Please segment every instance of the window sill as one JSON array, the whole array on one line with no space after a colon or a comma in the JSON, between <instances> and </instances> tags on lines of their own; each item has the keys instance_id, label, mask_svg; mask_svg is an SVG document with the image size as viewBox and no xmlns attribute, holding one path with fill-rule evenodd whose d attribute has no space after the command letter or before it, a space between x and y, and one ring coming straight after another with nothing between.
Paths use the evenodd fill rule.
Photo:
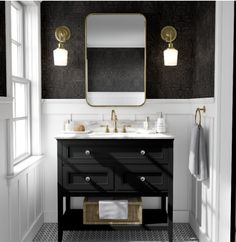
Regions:
<instances>
[{"instance_id":1,"label":"window sill","mask_svg":"<svg viewBox=\"0 0 236 242\"><path fill-rule=\"evenodd\" d=\"M14 172L13 174L6 176L7 180L12 180L20 175L24 173L27 173L28 169L32 168L36 166L41 162L44 157L44 155L39 155L37 156L31 156L28 158L19 163L14 166Z\"/></svg>"}]
</instances>

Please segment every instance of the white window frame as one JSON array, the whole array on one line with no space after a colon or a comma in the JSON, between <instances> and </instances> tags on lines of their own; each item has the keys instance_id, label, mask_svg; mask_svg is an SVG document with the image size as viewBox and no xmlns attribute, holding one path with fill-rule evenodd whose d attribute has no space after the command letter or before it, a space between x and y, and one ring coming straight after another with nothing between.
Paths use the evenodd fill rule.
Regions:
<instances>
[{"instance_id":1,"label":"white window frame","mask_svg":"<svg viewBox=\"0 0 236 242\"><path fill-rule=\"evenodd\" d=\"M41 159L42 155L41 130L42 130L41 126L41 40L40 1L35 1L24 1L19 3L24 7L24 28L25 36L24 34L25 54L25 79L30 81L30 107L31 129L31 156L16 164L14 164L13 151L13 129L12 125L13 111L9 112L10 116L7 120L7 138L8 136L7 145L7 177L14 177L22 171L32 164L32 159L34 160ZM12 101L12 85L11 48L11 1L5 1L6 35L6 50L7 84L7 96L11 103ZM12 110L13 105L10 105Z\"/></svg>"},{"instance_id":2,"label":"white window frame","mask_svg":"<svg viewBox=\"0 0 236 242\"><path fill-rule=\"evenodd\" d=\"M12 131L13 159L13 166L19 163L27 158L31 156L31 107L30 103L31 99L30 90L31 89L30 80L26 79L26 60L25 62L26 57L24 37L25 37L25 33L24 18L25 20L24 11L24 6L19 2L12 2L10 7L14 7L19 11L20 15L19 19L20 23L17 32L18 32L19 42L11 37L11 49L12 47L12 43L16 45L21 50L17 53L21 56L18 56L18 61L20 60L21 65L19 67L19 73L16 73L20 76L13 76L12 69L11 70L12 92L14 95L15 91L15 83L25 84L25 109L26 113L25 116L15 117L15 114L13 113L12 124ZM16 149L15 123L20 120L26 120L26 132L25 137L27 137L26 144L26 152L21 154L18 156L15 155ZM14 113L16 109L16 103L13 96L13 111ZM12 55L11 58L12 61Z\"/></svg>"},{"instance_id":3,"label":"white window frame","mask_svg":"<svg viewBox=\"0 0 236 242\"><path fill-rule=\"evenodd\" d=\"M14 7L20 14L20 19L19 17L20 24L18 29L17 30L19 36L20 34L19 41L12 38L12 35L11 38L11 44L15 44L17 47L21 47L19 55L20 55L19 59L21 59L21 67L20 65L21 72L19 76L20 77L25 77L25 55L24 32L25 34L24 27L24 6L19 2L15 1L11 1L11 7ZM12 75L13 77L13 74Z\"/></svg>"},{"instance_id":4,"label":"white window frame","mask_svg":"<svg viewBox=\"0 0 236 242\"><path fill-rule=\"evenodd\" d=\"M15 125L13 124L17 121L22 120L26 120L27 124L26 133L27 140L26 141L26 148L27 146L26 152L21 155L17 157L14 157L14 165L29 157L31 154L31 125L30 106L30 81L26 79L17 77L12 77L12 87L14 90L15 86L14 84L17 83L24 84L26 89L26 93L25 98L26 102L25 105L26 115L24 116L18 117L14 117L14 114L12 120L13 129L14 131ZM14 134L15 132L13 131L13 151L16 150L16 144ZM16 104L14 98L13 99L13 106L17 105ZM14 106L13 110L16 110Z\"/></svg>"}]
</instances>

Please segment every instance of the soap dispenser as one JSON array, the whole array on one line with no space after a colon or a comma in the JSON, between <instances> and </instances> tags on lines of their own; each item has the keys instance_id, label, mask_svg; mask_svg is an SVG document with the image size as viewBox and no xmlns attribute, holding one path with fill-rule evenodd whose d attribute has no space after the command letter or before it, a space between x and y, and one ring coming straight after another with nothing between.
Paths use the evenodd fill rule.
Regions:
<instances>
[{"instance_id":1,"label":"soap dispenser","mask_svg":"<svg viewBox=\"0 0 236 242\"><path fill-rule=\"evenodd\" d=\"M148 130L149 128L149 117L146 117L146 119L143 123L143 126L145 130Z\"/></svg>"},{"instance_id":2,"label":"soap dispenser","mask_svg":"<svg viewBox=\"0 0 236 242\"><path fill-rule=\"evenodd\" d=\"M164 119L163 115L161 111L160 117L157 119L156 128L156 132L159 133L164 133L166 132L166 128L165 117Z\"/></svg>"},{"instance_id":3,"label":"soap dispenser","mask_svg":"<svg viewBox=\"0 0 236 242\"><path fill-rule=\"evenodd\" d=\"M72 119L72 113L70 116L70 120L67 120L65 124L65 129L64 127L65 131L73 131L74 129L74 121Z\"/></svg>"}]
</instances>

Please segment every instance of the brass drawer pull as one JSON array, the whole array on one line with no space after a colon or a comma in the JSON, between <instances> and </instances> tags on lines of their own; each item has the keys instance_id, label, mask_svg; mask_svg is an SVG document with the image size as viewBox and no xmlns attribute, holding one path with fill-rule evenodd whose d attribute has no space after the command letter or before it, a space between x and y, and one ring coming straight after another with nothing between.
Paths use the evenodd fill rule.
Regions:
<instances>
[{"instance_id":1,"label":"brass drawer pull","mask_svg":"<svg viewBox=\"0 0 236 242\"><path fill-rule=\"evenodd\" d=\"M141 150L140 153L143 157L146 153L145 150Z\"/></svg>"},{"instance_id":2,"label":"brass drawer pull","mask_svg":"<svg viewBox=\"0 0 236 242\"><path fill-rule=\"evenodd\" d=\"M90 182L91 179L88 175L86 178L85 176L85 181L88 182Z\"/></svg>"},{"instance_id":3,"label":"brass drawer pull","mask_svg":"<svg viewBox=\"0 0 236 242\"><path fill-rule=\"evenodd\" d=\"M141 178L140 176L140 181L143 182L147 179L143 176Z\"/></svg>"},{"instance_id":4,"label":"brass drawer pull","mask_svg":"<svg viewBox=\"0 0 236 242\"><path fill-rule=\"evenodd\" d=\"M91 154L90 150L86 150L85 153L86 156L89 156Z\"/></svg>"}]
</instances>

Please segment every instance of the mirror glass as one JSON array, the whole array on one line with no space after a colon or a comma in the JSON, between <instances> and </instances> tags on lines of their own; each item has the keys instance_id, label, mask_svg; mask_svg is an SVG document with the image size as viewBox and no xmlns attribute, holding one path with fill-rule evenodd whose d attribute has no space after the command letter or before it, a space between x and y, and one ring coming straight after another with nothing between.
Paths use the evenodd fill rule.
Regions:
<instances>
[{"instance_id":1,"label":"mirror glass","mask_svg":"<svg viewBox=\"0 0 236 242\"><path fill-rule=\"evenodd\" d=\"M96 106L139 106L144 104L146 97L146 22L145 17L141 14L89 14L86 19L86 46L85 50L86 68L86 98L89 105Z\"/></svg>"}]
</instances>

